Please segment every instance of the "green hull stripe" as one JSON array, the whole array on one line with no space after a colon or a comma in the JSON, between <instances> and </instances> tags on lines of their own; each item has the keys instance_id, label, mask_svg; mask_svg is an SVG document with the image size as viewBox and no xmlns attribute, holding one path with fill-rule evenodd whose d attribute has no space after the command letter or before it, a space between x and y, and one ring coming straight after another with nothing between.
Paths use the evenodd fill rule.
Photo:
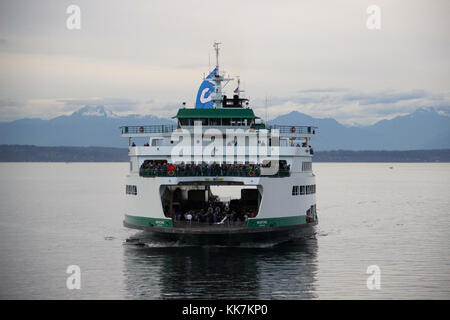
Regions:
<instances>
[{"instance_id":1,"label":"green hull stripe","mask_svg":"<svg viewBox=\"0 0 450 320\"><path fill-rule=\"evenodd\" d=\"M150 226L157 227L172 228L173 224L172 219L168 219L154 218L144 217L125 215L125 222L132 225L143 226Z\"/></svg>"},{"instance_id":2,"label":"green hull stripe","mask_svg":"<svg viewBox=\"0 0 450 320\"><path fill-rule=\"evenodd\" d=\"M288 226L303 224L306 224L306 216L294 216L292 217L270 218L260 218L262 219L254 218L250 218L247 222L247 228L275 227ZM143 226L148 226L169 228L173 228L173 221L170 219L152 218L135 216L125 215L125 222L132 225Z\"/></svg>"},{"instance_id":3,"label":"green hull stripe","mask_svg":"<svg viewBox=\"0 0 450 320\"><path fill-rule=\"evenodd\" d=\"M292 216L292 217L270 218L261 219L255 218L250 218L247 222L247 228L273 227L289 226L294 225L302 224L306 224L306 216Z\"/></svg>"}]
</instances>

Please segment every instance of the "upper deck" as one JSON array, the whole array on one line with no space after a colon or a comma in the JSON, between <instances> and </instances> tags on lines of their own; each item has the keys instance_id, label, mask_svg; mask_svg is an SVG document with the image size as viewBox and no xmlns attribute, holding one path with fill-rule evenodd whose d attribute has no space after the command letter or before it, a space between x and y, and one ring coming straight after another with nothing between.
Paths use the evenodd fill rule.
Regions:
<instances>
[{"instance_id":1,"label":"upper deck","mask_svg":"<svg viewBox=\"0 0 450 320\"><path fill-rule=\"evenodd\" d=\"M267 125L264 124L254 113L252 109L240 107L229 107L231 108L209 109L183 108L179 109L177 115L173 117L179 123L172 125L159 125L125 126L121 126L121 135L128 138L160 136L167 137L177 132L181 132L184 129L194 133L194 128L201 125L203 132L209 129L220 129L224 134L228 130L242 129L244 131L252 131L267 130L267 135L270 136L276 132L281 136L293 138L310 138L314 136L316 127L310 126Z\"/></svg>"},{"instance_id":2,"label":"upper deck","mask_svg":"<svg viewBox=\"0 0 450 320\"><path fill-rule=\"evenodd\" d=\"M282 136L296 138L311 138L315 136L315 131L318 127L310 126L298 126L276 125L269 125L267 126L263 124L247 125L242 124L223 125L219 124L215 125L208 125L202 125L203 131L213 128L225 130L230 129L256 130L267 130L267 134L270 136L276 129L281 137ZM170 135L175 132L179 132L183 129L193 132L194 128L194 125L186 124L188 125L154 125L132 126L124 126L120 127L122 137L131 138L159 136L165 137Z\"/></svg>"}]
</instances>

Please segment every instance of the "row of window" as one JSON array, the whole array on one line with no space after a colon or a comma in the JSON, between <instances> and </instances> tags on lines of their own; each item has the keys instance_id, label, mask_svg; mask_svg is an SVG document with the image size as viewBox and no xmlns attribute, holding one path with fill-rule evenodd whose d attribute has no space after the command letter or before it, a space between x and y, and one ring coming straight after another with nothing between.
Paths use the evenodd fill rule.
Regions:
<instances>
[{"instance_id":1,"label":"row of window","mask_svg":"<svg viewBox=\"0 0 450 320\"><path fill-rule=\"evenodd\" d=\"M202 123L202 125L215 126L248 126L254 122L253 119L249 118L248 119L244 118L216 118L218 119L210 118L212 119L206 118L197 119L191 118L182 118L180 119L179 120L179 124L183 126L194 126L194 123L198 121Z\"/></svg>"},{"instance_id":2,"label":"row of window","mask_svg":"<svg viewBox=\"0 0 450 320\"><path fill-rule=\"evenodd\" d=\"M126 194L137 195L137 186L135 185L126 185Z\"/></svg>"},{"instance_id":3,"label":"row of window","mask_svg":"<svg viewBox=\"0 0 450 320\"><path fill-rule=\"evenodd\" d=\"M299 195L312 194L316 193L316 185L304 185L300 186L293 186L292 191L292 195Z\"/></svg>"}]
</instances>

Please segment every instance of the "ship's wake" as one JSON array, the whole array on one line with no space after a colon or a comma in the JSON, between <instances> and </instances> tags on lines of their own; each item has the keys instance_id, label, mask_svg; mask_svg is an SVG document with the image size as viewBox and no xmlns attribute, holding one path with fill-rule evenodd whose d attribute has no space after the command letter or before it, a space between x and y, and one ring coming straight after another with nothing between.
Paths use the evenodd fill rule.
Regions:
<instances>
[{"instance_id":1,"label":"ship's wake","mask_svg":"<svg viewBox=\"0 0 450 320\"><path fill-rule=\"evenodd\" d=\"M259 248L263 249L268 248L272 248L283 244L304 240L306 239L279 239L277 240L273 239L262 242L252 241L245 241L221 244L213 243L196 243L180 240L172 241L165 239L156 239L148 235L144 232L140 232L126 239L123 244L130 247L137 248L176 248L191 247L214 248L237 248L250 249ZM313 235L307 239L315 239L315 235Z\"/></svg>"}]
</instances>

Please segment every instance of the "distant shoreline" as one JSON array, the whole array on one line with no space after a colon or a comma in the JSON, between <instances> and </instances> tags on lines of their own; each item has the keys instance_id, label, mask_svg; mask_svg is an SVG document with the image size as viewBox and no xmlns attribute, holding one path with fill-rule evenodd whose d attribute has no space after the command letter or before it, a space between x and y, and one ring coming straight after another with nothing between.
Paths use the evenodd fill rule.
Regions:
<instances>
[{"instance_id":1,"label":"distant shoreline","mask_svg":"<svg viewBox=\"0 0 450 320\"><path fill-rule=\"evenodd\" d=\"M95 147L50 147L27 145L0 145L0 162L129 162L128 153L127 148ZM316 151L312 162L331 162L335 163L352 162L374 162L421 163L450 162L450 149L434 149L432 150L381 151L356 151L346 150L324 151Z\"/></svg>"}]
</instances>

